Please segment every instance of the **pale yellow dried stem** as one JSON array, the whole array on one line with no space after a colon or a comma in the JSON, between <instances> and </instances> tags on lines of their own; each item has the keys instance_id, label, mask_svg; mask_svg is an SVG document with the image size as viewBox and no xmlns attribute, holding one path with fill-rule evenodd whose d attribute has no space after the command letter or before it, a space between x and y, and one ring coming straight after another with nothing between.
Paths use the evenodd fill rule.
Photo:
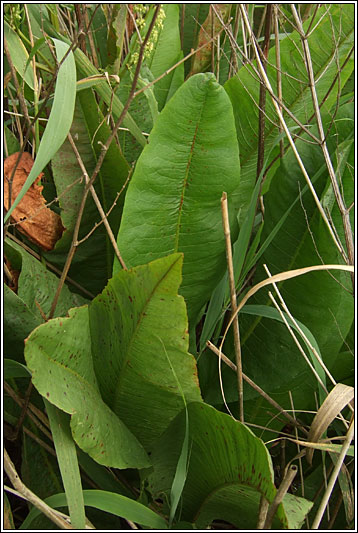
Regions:
<instances>
[{"instance_id":1,"label":"pale yellow dried stem","mask_svg":"<svg viewBox=\"0 0 358 533\"><path fill-rule=\"evenodd\" d=\"M30 502L61 529L73 529L71 525L67 521L60 517L56 511L50 507L30 490L23 483L18 475L14 465L11 460L5 448L4 451L4 468L13 486L20 494L24 498Z\"/></svg>"},{"instance_id":2,"label":"pale yellow dried stem","mask_svg":"<svg viewBox=\"0 0 358 533\"><path fill-rule=\"evenodd\" d=\"M228 207L227 196L226 192L223 192L221 200L221 205L223 225L225 238L227 263L229 280L232 314L236 313L237 305L235 283L234 275L232 251ZM241 354L241 348L239 326L237 313L233 322L235 354L236 358L238 395L239 399L239 418L241 422L244 422L243 391L242 359Z\"/></svg>"}]
</instances>

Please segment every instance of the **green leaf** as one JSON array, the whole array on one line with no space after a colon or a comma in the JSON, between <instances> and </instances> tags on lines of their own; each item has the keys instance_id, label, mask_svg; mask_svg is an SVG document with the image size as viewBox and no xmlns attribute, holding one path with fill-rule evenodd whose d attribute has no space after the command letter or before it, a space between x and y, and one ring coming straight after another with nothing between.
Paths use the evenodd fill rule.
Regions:
<instances>
[{"instance_id":1,"label":"green leaf","mask_svg":"<svg viewBox=\"0 0 358 533\"><path fill-rule=\"evenodd\" d=\"M340 81L334 85L325 103L326 110L336 103L338 92L350 75L354 67L353 55L343 68L341 68L353 45L354 26L353 17L353 6L344 6L337 4L332 4L327 15L326 6L322 6L316 15L319 23L310 34L308 41L312 59L318 101L321 102L329 90L338 68ZM241 157L240 208L242 208L240 217L244 217L256 178L258 146L258 119L259 83L252 67L246 63L235 76L227 81L224 86L230 97L234 112ZM293 32L280 42L280 50L282 78L282 93L285 104L297 119L306 125L308 120L313 114L312 96L302 55L301 39L297 32ZM265 151L269 150L277 135L277 115L271 100L268 95L266 99ZM267 73L272 87L276 87L276 50L273 46L269 51ZM286 123L289 128L297 123L284 112ZM331 60L333 56L337 58L339 66ZM278 154L278 147L273 154L272 159ZM307 21L304 25L306 29L311 22Z\"/></svg>"},{"instance_id":2,"label":"green leaf","mask_svg":"<svg viewBox=\"0 0 358 533\"><path fill-rule=\"evenodd\" d=\"M135 266L177 251L184 252L183 279L180 292L186 300L189 322L195 322L200 311L225 270L225 242L223 233L220 200L223 191L227 191L230 204L229 210L234 240L238 231L234 226L240 170L239 155L231 106L225 91L219 86L212 74L199 74L190 78L181 86L162 111L151 133L148 146L142 152L127 192L121 225L117 240L119 248L127 266ZM121 268L115 260L114 273Z\"/></svg>"},{"instance_id":3,"label":"green leaf","mask_svg":"<svg viewBox=\"0 0 358 533\"><path fill-rule=\"evenodd\" d=\"M54 442L58 462L65 491L72 526L76 529L85 529L86 521L80 473L77 457L75 445L71 435L69 419L64 413L59 410L46 400L44 400Z\"/></svg>"},{"instance_id":4,"label":"green leaf","mask_svg":"<svg viewBox=\"0 0 358 533\"><path fill-rule=\"evenodd\" d=\"M44 256L60 268L65 264L85 187L82 172L70 143L67 139L52 159L52 169L61 208L61 217L66 230L52 251ZM114 252L104 225L102 224L78 247L68 275L92 293L97 294L102 290L111 274ZM104 121L91 89L80 92L75 108L74 118L71 128L71 133L89 177L93 171L101 149L101 143L105 143L110 133L110 129ZM106 154L99 174L95 182L94 187L105 213L112 209L108 217L108 221L115 235L119 226L125 194L124 190L113 207L117 195L122 189L128 174L129 168L114 140ZM79 240L83 238L102 220L90 193L86 203L80 227Z\"/></svg>"},{"instance_id":5,"label":"green leaf","mask_svg":"<svg viewBox=\"0 0 358 533\"><path fill-rule=\"evenodd\" d=\"M12 241L6 238L4 247L5 253L13 268L20 271L17 295L8 286L4 285L4 352L7 357L23 363L24 340L44 319L40 311L38 305L46 316L49 313L58 283L58 278L41 263L21 247ZM65 315L69 308L79 306L87 301L78 294L71 293L66 285L62 289L56 310L56 316Z\"/></svg>"},{"instance_id":6,"label":"green leaf","mask_svg":"<svg viewBox=\"0 0 358 533\"><path fill-rule=\"evenodd\" d=\"M55 318L35 329L26 341L25 358L32 375L33 383L42 396L62 410L72 415L71 424L72 435L77 444L97 462L119 468L141 468L149 465L148 458L141 445L126 427L103 401L98 388L92 362L88 314L88 306L69 310L69 318Z\"/></svg>"},{"instance_id":7,"label":"green leaf","mask_svg":"<svg viewBox=\"0 0 358 533\"><path fill-rule=\"evenodd\" d=\"M32 68L26 68L29 55L23 43L16 33L9 25L5 20L4 23L4 36L7 43L13 64L20 76L20 78L23 78L29 87L33 90L34 88L34 81L33 72Z\"/></svg>"},{"instance_id":8,"label":"green leaf","mask_svg":"<svg viewBox=\"0 0 358 533\"><path fill-rule=\"evenodd\" d=\"M16 269L21 271L18 281L18 287L17 296L27 305L29 309L38 319L39 323L44 320L43 314L48 316L58 284L58 277L47 269L44 265L16 243L7 239L5 243L6 254ZM70 308L80 306L88 301L81 296L71 292L65 284L61 292L56 309L55 316L65 315Z\"/></svg>"},{"instance_id":9,"label":"green leaf","mask_svg":"<svg viewBox=\"0 0 358 533\"><path fill-rule=\"evenodd\" d=\"M182 393L187 401L201 401L196 372L195 359L188 352L188 341L187 320L184 299L176 294L181 280L182 254L174 254L142 266L120 272L111 279L103 292L93 300L89 308L93 364L103 400L123 421L145 447L150 447L154 440L165 430L169 423L183 407ZM171 370L172 365L175 375Z\"/></svg>"},{"instance_id":10,"label":"green leaf","mask_svg":"<svg viewBox=\"0 0 358 533\"><path fill-rule=\"evenodd\" d=\"M309 193L301 194L305 183L293 155L290 151L284 157L272 180L270 188L265 197L265 223L262 235L263 242L286 212L288 207L299 195L300 199L292 208L279 232L260 258L260 264L267 264L272 275L289 270L322 263L335 264L343 262ZM288 409L292 408L287 392L292 391L294 404L303 409L314 408L314 394L317 384L311 372L288 333L282 326L259 316L252 318L243 315L240 319L240 325L244 372L269 394L280 393L279 405ZM332 275L328 272L317 272L285 282L279 286L283 298L293 316L307 326L316 340L326 366L330 369L338 355L345 338L351 327L354 313L350 276L344 272L337 271ZM299 140L296 144L309 174L313 177L325 164L320 148ZM351 116L353 109L345 106L337 111L337 119L332 128L332 137L329 141L331 152L352 132L343 117ZM348 206L353 200L352 177L348 171L342 175L342 184L347 193L345 199ZM258 292L252 299L253 304L267 305L270 301L266 290ZM319 196L324 192L328 181L327 173L323 173L314 185ZM342 222L336 210L332 218L338 233L342 237ZM254 283L268 276L260 265L256 270ZM224 392L234 398L235 384L233 379ZM266 424L267 420L252 418L252 422ZM233 349L223 348L227 356L233 355ZM253 394L248 390L246 398Z\"/></svg>"},{"instance_id":11,"label":"green leaf","mask_svg":"<svg viewBox=\"0 0 358 533\"><path fill-rule=\"evenodd\" d=\"M4 220L6 222L13 210L19 203L37 177L61 146L65 139L70 129L72 123L76 92L76 71L73 53L70 52L60 67L57 77L54 100L53 105L47 125L41 140L37 155L33 166L21 191L7 213ZM60 62L69 49L68 45L54 38L57 58Z\"/></svg>"},{"instance_id":12,"label":"green leaf","mask_svg":"<svg viewBox=\"0 0 358 533\"><path fill-rule=\"evenodd\" d=\"M163 4L162 9L164 10L165 16L163 23L163 28L159 31L159 35L150 58L146 62L154 77L157 78L178 62L182 57L179 30L179 4ZM158 102L159 111L163 108L166 103L184 81L184 66L183 64L157 82L154 86L154 93Z\"/></svg>"},{"instance_id":13,"label":"green leaf","mask_svg":"<svg viewBox=\"0 0 358 533\"><path fill-rule=\"evenodd\" d=\"M194 523L197 528L204 529L215 519L222 519L242 529L255 529L261 494L271 503L275 495L276 491L273 481L273 473L270 456L262 441L256 437L245 425L203 403L192 403L188 405L190 436L190 460L186 484L183 491L181 520ZM154 471L149 478L149 488L155 497L168 495L179 457L181 444L185 429L185 411L181 412L158 441L152 455ZM285 504L280 504L273 527L287 528L288 522L285 510ZM305 515L302 511L298 517L301 522ZM312 505L307 501L306 509Z\"/></svg>"},{"instance_id":14,"label":"green leaf","mask_svg":"<svg viewBox=\"0 0 358 533\"><path fill-rule=\"evenodd\" d=\"M24 340L30 333L34 329L40 324L42 320L32 312L25 302L17 295L4 283L4 311L4 356L23 363Z\"/></svg>"},{"instance_id":15,"label":"green leaf","mask_svg":"<svg viewBox=\"0 0 358 533\"><path fill-rule=\"evenodd\" d=\"M11 359L4 359L4 378L7 379L22 377L28 378L31 377L31 373L28 368L24 365L18 362Z\"/></svg>"},{"instance_id":16,"label":"green leaf","mask_svg":"<svg viewBox=\"0 0 358 533\"><path fill-rule=\"evenodd\" d=\"M148 527L154 529L167 529L167 525L164 519L145 506L138 502L121 495L105 491L97 490L84 490L83 495L85 506L93 507L101 510L124 518ZM48 505L54 508L67 506L66 495L64 493L51 496L44 500ZM27 529L36 516L42 512L37 509L33 508L19 529Z\"/></svg>"}]
</instances>

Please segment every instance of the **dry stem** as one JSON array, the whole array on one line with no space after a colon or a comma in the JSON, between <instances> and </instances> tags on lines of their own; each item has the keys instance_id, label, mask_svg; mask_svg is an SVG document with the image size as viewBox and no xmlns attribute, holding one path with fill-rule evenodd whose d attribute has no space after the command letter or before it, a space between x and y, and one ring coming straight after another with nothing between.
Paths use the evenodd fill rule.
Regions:
<instances>
[{"instance_id":1,"label":"dry stem","mask_svg":"<svg viewBox=\"0 0 358 533\"><path fill-rule=\"evenodd\" d=\"M71 525L67 521L60 517L56 511L50 507L30 490L25 486L18 475L14 465L5 448L4 450L4 468L13 486L20 494L24 498L30 502L42 512L46 516L61 529L73 529Z\"/></svg>"},{"instance_id":2,"label":"dry stem","mask_svg":"<svg viewBox=\"0 0 358 533\"><path fill-rule=\"evenodd\" d=\"M278 489L275 497L268 509L266 519L264 524L263 529L270 529L274 517L276 513L277 509L279 505L282 501L290 486L297 472L297 465L291 465L288 470L283 479Z\"/></svg>"},{"instance_id":3,"label":"dry stem","mask_svg":"<svg viewBox=\"0 0 358 533\"><path fill-rule=\"evenodd\" d=\"M231 243L230 228L228 210L227 193L223 192L221 200L222 218L226 244L226 253L229 279L232 314L234 314L237 308L237 304L236 295L234 274L232 252ZM239 417L241 422L244 422L243 391L243 383L242 364L241 349L238 317L237 314L233 324L235 353L236 357L237 377L237 381L239 401Z\"/></svg>"}]
</instances>

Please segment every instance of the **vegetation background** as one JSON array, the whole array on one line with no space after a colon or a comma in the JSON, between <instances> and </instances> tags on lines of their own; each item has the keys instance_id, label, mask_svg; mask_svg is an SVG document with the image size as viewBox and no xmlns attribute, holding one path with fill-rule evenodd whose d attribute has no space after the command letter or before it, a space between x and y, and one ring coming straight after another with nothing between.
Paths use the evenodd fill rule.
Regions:
<instances>
[{"instance_id":1,"label":"vegetation background","mask_svg":"<svg viewBox=\"0 0 358 533\"><path fill-rule=\"evenodd\" d=\"M4 316L5 528L27 529L301 529L354 529L353 459L354 311L354 4L94 4L4 4L4 183L5 235Z\"/></svg>"}]
</instances>

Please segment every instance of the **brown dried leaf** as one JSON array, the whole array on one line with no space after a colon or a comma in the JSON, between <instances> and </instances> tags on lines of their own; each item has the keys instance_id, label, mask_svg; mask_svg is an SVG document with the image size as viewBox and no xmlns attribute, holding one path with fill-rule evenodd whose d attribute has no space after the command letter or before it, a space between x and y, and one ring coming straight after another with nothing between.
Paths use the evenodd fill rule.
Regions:
<instances>
[{"instance_id":1,"label":"brown dried leaf","mask_svg":"<svg viewBox=\"0 0 358 533\"><path fill-rule=\"evenodd\" d=\"M61 221L61 217L45 206L46 202L42 194L43 186L38 184L44 174L42 172L36 179L11 215L12 221L16 223L19 230L30 240L48 252L53 249L57 241L61 236L64 229ZM11 205L21 190L30 172L33 165L33 159L29 153L24 152L21 157L13 178L11 189ZM19 153L17 152L6 158L4 164L4 206L6 210L9 209L9 205L10 185L9 181Z\"/></svg>"},{"instance_id":2,"label":"brown dried leaf","mask_svg":"<svg viewBox=\"0 0 358 533\"><path fill-rule=\"evenodd\" d=\"M193 56L191 69L189 75L190 76L200 72L205 72L210 67L211 63L213 42L208 42L215 35L219 32L222 27L222 25L211 7L208 16L201 26L198 36L197 48L199 48L206 43L209 44L200 50ZM231 4L212 4L225 22L228 20L231 8Z\"/></svg>"}]
</instances>

